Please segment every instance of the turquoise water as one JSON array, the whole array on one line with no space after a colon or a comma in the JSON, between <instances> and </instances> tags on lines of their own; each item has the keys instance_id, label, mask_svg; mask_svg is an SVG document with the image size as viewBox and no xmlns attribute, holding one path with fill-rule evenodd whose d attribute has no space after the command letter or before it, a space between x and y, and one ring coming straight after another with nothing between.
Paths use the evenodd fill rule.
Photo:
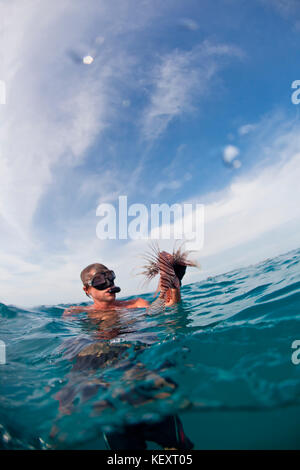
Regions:
<instances>
[{"instance_id":1,"label":"turquoise water","mask_svg":"<svg viewBox=\"0 0 300 470\"><path fill-rule=\"evenodd\" d=\"M0 339L6 343L7 362L0 366L0 447L11 449L41 449L52 448L65 449L106 448L101 430L112 430L121 423L135 423L141 420L153 422L163 415L177 413L182 420L186 433L198 449L300 448L300 366L291 362L293 340L300 340L300 249L253 266L237 270L182 287L182 304L148 317L142 309L121 312L113 324L88 319L81 313L76 320L63 319L62 315L65 305L42 306L26 310L0 304L1 324ZM159 448L154 444L149 444L149 448Z\"/></svg>"}]
</instances>

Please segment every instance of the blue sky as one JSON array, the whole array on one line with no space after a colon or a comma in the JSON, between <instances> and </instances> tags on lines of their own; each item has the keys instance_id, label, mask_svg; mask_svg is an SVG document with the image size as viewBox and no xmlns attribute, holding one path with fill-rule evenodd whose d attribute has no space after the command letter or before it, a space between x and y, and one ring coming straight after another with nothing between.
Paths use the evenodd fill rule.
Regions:
<instances>
[{"instance_id":1,"label":"blue sky","mask_svg":"<svg viewBox=\"0 0 300 470\"><path fill-rule=\"evenodd\" d=\"M91 262L103 262L115 270L124 296L154 289L155 285L144 287L134 271L141 261L138 255L148 247L145 241L100 241L96 235L98 204L105 202L117 204L118 196L127 195L129 203L201 203L205 205L205 242L198 255L202 270L190 270L185 282L191 282L272 256L299 246L300 107L291 103L292 82L300 78L300 3L296 0L156 1L119 0L109 1L54 0L47 2L28 0L0 1L0 16L3 20L0 51L0 79L6 83L6 105L0 105L0 222L1 238L0 261L0 301L20 305L52 304L84 301L79 280L80 270ZM89 54L95 59L91 65L84 65L81 58ZM230 164L224 164L224 153L235 157ZM170 249L172 244L163 241L162 247Z\"/></svg>"}]
</instances>

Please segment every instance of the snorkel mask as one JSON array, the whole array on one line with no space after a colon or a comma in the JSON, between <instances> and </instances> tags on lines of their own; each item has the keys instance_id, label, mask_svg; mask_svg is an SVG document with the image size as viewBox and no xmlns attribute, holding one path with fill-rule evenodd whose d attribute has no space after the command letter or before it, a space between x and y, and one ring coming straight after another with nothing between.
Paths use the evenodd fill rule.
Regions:
<instances>
[{"instance_id":1,"label":"snorkel mask","mask_svg":"<svg viewBox=\"0 0 300 470\"><path fill-rule=\"evenodd\" d=\"M116 293L121 291L120 287L114 286L115 273L111 270L106 270L108 271L99 272L94 275L91 279L86 282L87 285L94 288L98 290L102 290L106 289L111 286L111 288L108 292L112 293Z\"/></svg>"}]
</instances>

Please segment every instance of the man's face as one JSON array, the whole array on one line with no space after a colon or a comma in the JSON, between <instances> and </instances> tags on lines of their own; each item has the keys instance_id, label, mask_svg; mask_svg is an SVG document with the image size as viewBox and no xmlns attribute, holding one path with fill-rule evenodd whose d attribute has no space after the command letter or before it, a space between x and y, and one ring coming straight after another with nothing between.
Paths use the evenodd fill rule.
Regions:
<instances>
[{"instance_id":1,"label":"man's face","mask_svg":"<svg viewBox=\"0 0 300 470\"><path fill-rule=\"evenodd\" d=\"M84 288L85 291L95 300L103 302L107 302L111 301L115 299L116 295L115 293L110 293L109 291L114 285L113 283L113 285L103 290L99 290L93 287L88 287L87 290Z\"/></svg>"},{"instance_id":2,"label":"man's face","mask_svg":"<svg viewBox=\"0 0 300 470\"><path fill-rule=\"evenodd\" d=\"M105 289L101 289L101 290L94 287L90 286L87 285L83 287L83 289L88 295L92 297L94 301L108 302L114 300L116 295L117 294L109 292L112 287L114 287L114 283L112 280L111 283L108 288L107 286ZM90 278L91 280L98 275L100 274L96 272L92 272Z\"/></svg>"}]
</instances>

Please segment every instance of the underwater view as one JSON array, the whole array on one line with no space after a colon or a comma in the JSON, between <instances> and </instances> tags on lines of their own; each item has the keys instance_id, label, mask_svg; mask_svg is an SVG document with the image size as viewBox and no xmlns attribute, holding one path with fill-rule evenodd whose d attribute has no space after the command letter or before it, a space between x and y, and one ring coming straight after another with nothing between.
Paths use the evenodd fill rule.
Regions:
<instances>
[{"instance_id":1,"label":"underwater view","mask_svg":"<svg viewBox=\"0 0 300 470\"><path fill-rule=\"evenodd\" d=\"M189 441L198 449L281 449L300 448L300 364L292 360L292 343L300 338L299 330L300 312L300 249L275 258L182 287L182 302L163 311L140 309L113 311L103 321L81 312L71 318L62 316L67 305L41 306L26 310L14 306L1 304L1 340L6 344L6 363L0 365L0 448L5 449L107 449L107 436L140 423L155 429L155 435L147 441L148 449L159 449L164 429L156 424L170 417L179 420ZM148 293L143 297L152 303L154 297Z\"/></svg>"}]
</instances>

